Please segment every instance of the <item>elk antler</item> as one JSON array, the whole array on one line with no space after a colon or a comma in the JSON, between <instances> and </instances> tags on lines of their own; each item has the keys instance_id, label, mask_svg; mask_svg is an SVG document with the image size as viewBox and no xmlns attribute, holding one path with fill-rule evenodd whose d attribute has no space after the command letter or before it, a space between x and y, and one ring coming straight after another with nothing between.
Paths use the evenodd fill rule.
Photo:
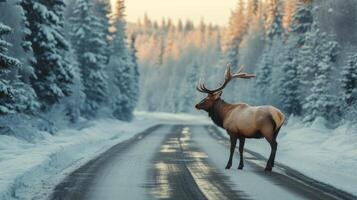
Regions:
<instances>
[{"instance_id":1,"label":"elk antler","mask_svg":"<svg viewBox=\"0 0 357 200\"><path fill-rule=\"evenodd\" d=\"M232 65L228 64L225 73L224 78L224 82L219 88L212 90L207 89L202 80L201 78L196 88L199 92L211 94L221 90L225 88L226 86L232 79L237 78L249 79L255 77L257 77L256 76L252 74L248 74L241 71L244 69L244 66L240 67L240 68L236 74L231 74L231 66Z\"/></svg>"}]
</instances>

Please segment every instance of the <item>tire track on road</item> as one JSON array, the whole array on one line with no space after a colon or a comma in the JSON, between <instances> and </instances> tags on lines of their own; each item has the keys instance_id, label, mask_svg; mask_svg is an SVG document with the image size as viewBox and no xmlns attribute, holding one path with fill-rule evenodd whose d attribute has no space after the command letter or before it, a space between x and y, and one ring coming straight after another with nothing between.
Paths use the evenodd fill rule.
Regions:
<instances>
[{"instance_id":1,"label":"tire track on road","mask_svg":"<svg viewBox=\"0 0 357 200\"><path fill-rule=\"evenodd\" d=\"M153 160L153 171L149 172L149 180L153 180L149 187L154 198L161 199L223 199L248 199L246 195L242 192L232 189L229 178L218 172L208 160L206 154L200 150L194 142L195 141L190 140L190 131L189 126L177 125L172 128L171 134L169 134L156 155Z\"/></svg>"},{"instance_id":2,"label":"tire track on road","mask_svg":"<svg viewBox=\"0 0 357 200\"><path fill-rule=\"evenodd\" d=\"M102 171L106 165L110 165L113 161L115 157L126 151L136 143L139 141L143 140L149 135L163 127L163 125L156 125L138 134L134 137L130 139L120 143L114 146L108 150L92 160L88 162L81 167L76 170L68 175L61 183L56 186L50 198L52 200L75 200L88 199L88 194L97 180L98 176L102 175Z\"/></svg>"}]
</instances>

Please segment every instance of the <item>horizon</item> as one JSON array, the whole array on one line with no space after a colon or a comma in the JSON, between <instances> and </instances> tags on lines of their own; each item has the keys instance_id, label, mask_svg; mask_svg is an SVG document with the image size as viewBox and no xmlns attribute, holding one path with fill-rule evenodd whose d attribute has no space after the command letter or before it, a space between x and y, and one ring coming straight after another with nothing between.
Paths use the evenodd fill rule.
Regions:
<instances>
[{"instance_id":1,"label":"horizon","mask_svg":"<svg viewBox=\"0 0 357 200\"><path fill-rule=\"evenodd\" d=\"M206 22L215 25L223 26L227 26L232 9L234 9L236 5L237 0L229 0L222 2L223 1L213 0L208 1L202 0L197 0L193 2L189 0L173 1L175 0L153 0L149 2L143 2L140 0L132 0L130 1L126 1L126 10L125 12L126 20L131 23L137 23L139 19L142 20L145 14L152 20L156 21L161 22L162 19L170 19L176 22L181 19L182 21L191 20L196 25L200 23L202 20ZM117 0L111 0L111 3L113 3Z\"/></svg>"}]
</instances>

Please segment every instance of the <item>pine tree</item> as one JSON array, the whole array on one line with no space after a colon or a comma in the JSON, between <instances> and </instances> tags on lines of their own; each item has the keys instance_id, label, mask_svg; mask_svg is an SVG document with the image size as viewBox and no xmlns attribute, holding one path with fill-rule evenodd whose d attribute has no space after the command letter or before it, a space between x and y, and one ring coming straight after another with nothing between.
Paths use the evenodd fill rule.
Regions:
<instances>
[{"instance_id":1,"label":"pine tree","mask_svg":"<svg viewBox=\"0 0 357 200\"><path fill-rule=\"evenodd\" d=\"M312 24L312 28L305 39L304 46L310 47L301 49L308 49L307 53L313 55L311 61L309 59L310 65L304 66L304 63L300 64L299 69L301 72L301 77L306 79L302 83L302 85L311 89L311 93L306 96L303 107L306 114L304 121L310 122L314 120L318 117L322 117L330 121L336 121L338 113L338 100L335 95L332 94L331 90L333 89L331 81L332 66L336 60L338 53L339 46L337 42L333 41L326 33L322 32L316 24ZM303 88L300 89L302 92Z\"/></svg>"},{"instance_id":2,"label":"pine tree","mask_svg":"<svg viewBox=\"0 0 357 200\"><path fill-rule=\"evenodd\" d=\"M257 79L256 77L255 82L256 88L259 94L260 98L265 100L265 102L259 102L262 103L268 103L267 101L269 98L271 93L270 88L271 90L272 76L272 64L273 66L272 56L270 53L269 48L266 48L263 53L262 57L259 63L258 64L256 71Z\"/></svg>"},{"instance_id":3,"label":"pine tree","mask_svg":"<svg viewBox=\"0 0 357 200\"><path fill-rule=\"evenodd\" d=\"M198 80L199 67L197 63L198 62L193 62L191 66L188 69L185 75L185 78L183 84L183 88L179 91L182 91L181 97L182 97L180 104L181 104L179 110L181 112L191 112L193 109L196 102L196 96L197 92L194 89Z\"/></svg>"},{"instance_id":4,"label":"pine tree","mask_svg":"<svg viewBox=\"0 0 357 200\"><path fill-rule=\"evenodd\" d=\"M281 50L283 47L282 36L283 30L282 25L282 21L281 0L270 0L268 3L268 16L266 22L266 28L265 45L263 53L257 67L257 72L256 87L260 95L264 96L265 101L259 103L272 103L277 104L277 101L273 99L280 90L279 81L277 75L281 70L281 66L283 65L281 57Z\"/></svg>"},{"instance_id":5,"label":"pine tree","mask_svg":"<svg viewBox=\"0 0 357 200\"><path fill-rule=\"evenodd\" d=\"M341 81L342 89L341 96L343 103L349 106L353 105L353 104L357 103L357 53L353 53L355 54L351 54L348 58L347 64L344 65L341 72L342 77L340 81Z\"/></svg>"},{"instance_id":6,"label":"pine tree","mask_svg":"<svg viewBox=\"0 0 357 200\"><path fill-rule=\"evenodd\" d=\"M102 40L106 42L106 45L102 47L103 51L103 52L106 58L106 63L110 62L109 61L109 58L112 53L110 48L109 41L113 36L110 31L110 15L111 9L110 2L105 0L99 0L95 1L94 10L94 12L103 28L102 33L103 31L103 36Z\"/></svg>"},{"instance_id":7,"label":"pine tree","mask_svg":"<svg viewBox=\"0 0 357 200\"><path fill-rule=\"evenodd\" d=\"M267 35L271 45L275 37L279 37L282 36L283 32L282 21L282 11L281 4L282 4L280 0L271 0L271 1L269 4L269 14L270 16L267 21L268 27L266 28L267 32Z\"/></svg>"},{"instance_id":8,"label":"pine tree","mask_svg":"<svg viewBox=\"0 0 357 200\"><path fill-rule=\"evenodd\" d=\"M3 39L3 36L11 33L11 28L5 25L0 22L0 85L0 115L12 114L17 112L24 113L32 114L38 108L38 104L35 93L31 87L20 80L20 77L17 76L9 78L9 72L14 72L22 67L22 65L18 59L11 57L7 55L8 49L12 45Z\"/></svg>"},{"instance_id":9,"label":"pine tree","mask_svg":"<svg viewBox=\"0 0 357 200\"><path fill-rule=\"evenodd\" d=\"M137 81L136 77L137 71L137 67L136 62L134 65L133 55L135 52L131 53L126 42L127 38L125 32L125 28L126 24L124 18L124 0L118 0L116 3L116 10L115 14L112 19L115 26L115 34L114 38L112 42L114 55L112 56L111 67L115 76L113 82L119 94L113 97L113 114L116 118L121 120L130 121L133 117L133 111L136 105L138 92L136 87Z\"/></svg>"},{"instance_id":10,"label":"pine tree","mask_svg":"<svg viewBox=\"0 0 357 200\"><path fill-rule=\"evenodd\" d=\"M63 0L50 1L42 0L21 0L20 4L24 11L24 15L25 33L23 46L25 50L32 53L34 57L29 61L34 70L34 74L31 78L31 83L42 105L42 109L46 110L56 103L57 103L64 97L71 95L71 89L73 77L73 70L71 65L66 58L69 52L69 45L63 35L63 12L65 5Z\"/></svg>"},{"instance_id":11,"label":"pine tree","mask_svg":"<svg viewBox=\"0 0 357 200\"><path fill-rule=\"evenodd\" d=\"M105 65L106 60L105 51L106 41L102 38L105 38L103 30L105 29L98 18L92 13L92 4L87 0L78 0L76 3L72 19L72 27L71 36L73 45L77 56L81 74L83 78L83 82L84 92L86 96L83 112L87 117L95 117L99 108L107 102L107 76L105 70Z\"/></svg>"},{"instance_id":12,"label":"pine tree","mask_svg":"<svg viewBox=\"0 0 357 200\"><path fill-rule=\"evenodd\" d=\"M132 96L131 98L133 102L133 104L135 107L139 99L139 76L140 78L139 68L137 60L138 59L136 53L137 55L137 51L135 46L136 42L136 37L133 33L132 37L131 35L130 51L132 66L132 77L133 75L132 82L132 88L131 90Z\"/></svg>"},{"instance_id":13,"label":"pine tree","mask_svg":"<svg viewBox=\"0 0 357 200\"><path fill-rule=\"evenodd\" d=\"M319 75L324 74L327 79L330 78L329 74L332 69L325 70L320 66L324 64L329 67L335 62L338 52L338 46L337 42L333 41L331 37L328 37L328 35L320 30L316 23L312 23L310 31L305 34L304 44L300 49L297 60L299 64L298 68L301 81L299 90L301 91L302 102L308 106L304 106L304 113L309 113L311 108L311 101L314 102L315 100L313 97L321 95L315 93L321 92L322 89L315 88L321 86L316 82L319 78ZM331 120L332 106L328 112L326 111L321 115L327 119ZM332 86L328 81L327 85L323 92L327 93L324 95L328 95ZM338 99L330 97L329 101L334 102L334 106L338 105L337 100ZM307 88L311 88L311 94L302 92ZM316 116L312 115L311 120L315 120ZM337 107L333 107L334 111L336 111ZM325 77L321 76L320 79ZM320 81L324 83L324 80Z\"/></svg>"},{"instance_id":14,"label":"pine tree","mask_svg":"<svg viewBox=\"0 0 357 200\"><path fill-rule=\"evenodd\" d=\"M225 54L225 61L226 63L231 65L233 70L234 70L238 69L238 65L239 63L238 58L239 52L239 48L242 40L247 31L247 22L245 14L245 7L244 2L241 0L238 3L237 7L232 13L230 18L229 31L229 41L227 50Z\"/></svg>"},{"instance_id":15,"label":"pine tree","mask_svg":"<svg viewBox=\"0 0 357 200\"><path fill-rule=\"evenodd\" d=\"M279 96L281 100L282 106L283 111L287 114L300 115L301 113L302 107L300 99L300 95L298 88L300 83L298 69L297 64L293 57L291 55L287 55L287 58L282 67L282 71L285 72L280 80L280 85Z\"/></svg>"},{"instance_id":16,"label":"pine tree","mask_svg":"<svg viewBox=\"0 0 357 200\"><path fill-rule=\"evenodd\" d=\"M20 61L7 55L6 54L11 44L3 40L3 36L7 34L11 33L11 28L5 25L0 22L0 78L1 76L0 85L0 115L3 115L15 112L13 106L11 105L13 105L15 101L14 96L14 89L10 82L10 81L5 79L8 72L14 68L19 67L21 66Z\"/></svg>"},{"instance_id":17,"label":"pine tree","mask_svg":"<svg viewBox=\"0 0 357 200\"><path fill-rule=\"evenodd\" d=\"M290 29L295 37L298 37L297 46L302 46L304 43L304 34L309 31L310 31L312 23L313 23L312 6L312 2L304 0L300 0L294 13L292 21L290 27Z\"/></svg>"},{"instance_id":18,"label":"pine tree","mask_svg":"<svg viewBox=\"0 0 357 200\"><path fill-rule=\"evenodd\" d=\"M306 34L312 34L310 31L313 23L312 8L311 3L299 1L295 12L291 15L291 13L284 13L293 19L284 19L288 20L290 33L285 43L285 48L284 53L288 56L283 57L281 69L284 73L280 73L280 77L279 83L291 88L298 88L293 92L297 95L289 97L285 95L289 92L284 88L279 92L282 106L289 114L295 114L299 115L303 110L302 106L306 101L306 97L310 94L306 92L306 83L313 83L311 82L306 82L302 74L303 71L309 71L306 69L315 69L314 65L314 53L311 52L314 48L308 45L304 45L306 38ZM293 3L288 2L289 11L292 12ZM287 68L289 68L291 73L285 73ZM306 67L302 70L301 66ZM294 74L296 70L298 74ZM294 75L298 76L293 78ZM294 108L291 108L294 104ZM294 103L290 103L294 101Z\"/></svg>"},{"instance_id":19,"label":"pine tree","mask_svg":"<svg viewBox=\"0 0 357 200\"><path fill-rule=\"evenodd\" d=\"M304 106L305 112L306 110L306 115L304 119L305 122L311 122L319 117L322 117L328 120L330 120L332 116L331 115L334 110L335 112L335 96L330 93L330 85L331 87L330 80L331 66L331 62L327 56L321 61L319 62L316 76L311 89L311 94L307 97L306 102L307 102Z\"/></svg>"}]
</instances>

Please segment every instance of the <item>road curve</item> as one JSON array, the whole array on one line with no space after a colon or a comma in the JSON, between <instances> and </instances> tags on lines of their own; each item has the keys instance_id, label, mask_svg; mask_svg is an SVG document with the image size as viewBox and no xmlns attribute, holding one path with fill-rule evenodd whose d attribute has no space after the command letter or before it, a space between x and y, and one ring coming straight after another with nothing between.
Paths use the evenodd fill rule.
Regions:
<instances>
[{"instance_id":1,"label":"road curve","mask_svg":"<svg viewBox=\"0 0 357 200\"><path fill-rule=\"evenodd\" d=\"M245 156L246 165L243 171L234 169L228 170L223 170L228 154L227 140L218 129L213 126L194 125L157 125L146 130L131 139L118 144L70 174L54 189L50 199L55 200L86 200L155 199L266 199L356 199L355 196L305 176L294 170L281 164L277 164L273 173L264 172L265 158L258 154L246 149ZM237 153L234 160L238 160Z\"/></svg>"}]
</instances>

